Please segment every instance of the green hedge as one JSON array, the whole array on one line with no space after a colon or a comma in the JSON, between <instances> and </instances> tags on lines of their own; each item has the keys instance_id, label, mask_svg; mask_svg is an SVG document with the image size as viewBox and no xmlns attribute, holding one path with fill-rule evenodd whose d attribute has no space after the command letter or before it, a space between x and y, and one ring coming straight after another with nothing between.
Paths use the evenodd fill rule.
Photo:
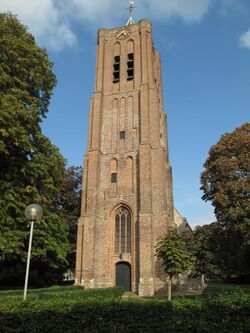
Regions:
<instances>
[{"instance_id":1,"label":"green hedge","mask_svg":"<svg viewBox=\"0 0 250 333\"><path fill-rule=\"evenodd\" d=\"M250 333L250 301L249 296L242 293L238 294L214 297L203 302L195 300L177 299L170 303L164 300L162 301L134 300L129 301L121 300L117 290L115 295L109 292L108 297L102 297L103 295L81 299L80 296L77 300L62 297L54 298L49 300L44 298L31 300L24 303L20 301L0 303L0 332L7 333L37 333L41 332L46 333L66 333L71 332L78 333L111 333L115 332L124 333L137 333L141 332L146 333L150 332L154 333L173 332L183 333L194 332L200 333L205 332L234 333Z\"/></svg>"}]
</instances>

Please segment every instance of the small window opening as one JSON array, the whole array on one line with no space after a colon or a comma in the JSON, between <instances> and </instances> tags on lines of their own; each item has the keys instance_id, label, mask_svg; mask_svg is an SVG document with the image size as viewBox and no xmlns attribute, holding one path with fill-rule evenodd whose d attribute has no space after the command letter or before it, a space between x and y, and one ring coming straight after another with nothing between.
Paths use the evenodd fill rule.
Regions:
<instances>
[{"instance_id":1,"label":"small window opening","mask_svg":"<svg viewBox=\"0 0 250 333\"><path fill-rule=\"evenodd\" d=\"M113 83L116 83L120 81L120 56L116 56L114 57L113 72Z\"/></svg>"},{"instance_id":2,"label":"small window opening","mask_svg":"<svg viewBox=\"0 0 250 333\"><path fill-rule=\"evenodd\" d=\"M111 183L117 183L117 173L112 173L111 176Z\"/></svg>"},{"instance_id":3,"label":"small window opening","mask_svg":"<svg viewBox=\"0 0 250 333\"><path fill-rule=\"evenodd\" d=\"M120 134L120 139L125 139L125 131L121 131Z\"/></svg>"},{"instance_id":4,"label":"small window opening","mask_svg":"<svg viewBox=\"0 0 250 333\"><path fill-rule=\"evenodd\" d=\"M134 55L135 54L132 53L128 54L127 59L127 80L133 80L134 78Z\"/></svg>"}]
</instances>

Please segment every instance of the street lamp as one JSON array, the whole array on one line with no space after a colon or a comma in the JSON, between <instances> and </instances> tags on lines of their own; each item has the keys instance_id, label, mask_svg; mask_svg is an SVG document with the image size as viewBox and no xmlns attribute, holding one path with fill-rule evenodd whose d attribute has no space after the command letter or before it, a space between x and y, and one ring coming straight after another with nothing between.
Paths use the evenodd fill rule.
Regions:
<instances>
[{"instance_id":1,"label":"street lamp","mask_svg":"<svg viewBox=\"0 0 250 333\"><path fill-rule=\"evenodd\" d=\"M28 251L28 255L26 268L26 272L24 290L24 295L23 300L26 300L28 283L29 271L30 262L31 250L33 233L34 221L38 221L42 217L43 213L42 209L39 205L35 204L30 204L32 205L27 206L25 210L25 216L30 222L31 220L30 234Z\"/></svg>"}]
</instances>

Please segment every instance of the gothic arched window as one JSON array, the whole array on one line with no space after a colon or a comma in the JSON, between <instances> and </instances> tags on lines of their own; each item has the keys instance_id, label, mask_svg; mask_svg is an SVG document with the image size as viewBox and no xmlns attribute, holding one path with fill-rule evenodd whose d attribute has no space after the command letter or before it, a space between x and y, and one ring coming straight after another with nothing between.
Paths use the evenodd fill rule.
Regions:
<instances>
[{"instance_id":1,"label":"gothic arched window","mask_svg":"<svg viewBox=\"0 0 250 333\"><path fill-rule=\"evenodd\" d=\"M131 253L131 214L127 208L125 207L120 207L117 211L115 215L115 253L118 254L127 253Z\"/></svg>"}]
</instances>

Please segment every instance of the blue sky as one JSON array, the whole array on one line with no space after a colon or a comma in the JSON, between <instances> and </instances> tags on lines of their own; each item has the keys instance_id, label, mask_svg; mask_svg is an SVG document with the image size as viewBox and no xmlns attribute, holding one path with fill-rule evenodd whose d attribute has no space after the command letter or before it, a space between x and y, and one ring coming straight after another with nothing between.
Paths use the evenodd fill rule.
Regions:
<instances>
[{"instance_id":1,"label":"blue sky","mask_svg":"<svg viewBox=\"0 0 250 333\"><path fill-rule=\"evenodd\" d=\"M199 177L210 147L217 142L223 133L232 131L245 122L249 122L250 114L250 0L135 0L136 10L133 18L137 21L144 17L152 19L155 45L161 53L164 102L164 108L168 118L170 161L173 168L174 192L175 205L182 215L187 217L192 226L209 223L214 220L212 206L201 200ZM41 1L27 0L0 0L0 11L10 11L16 14L35 36L38 44L46 48L50 58L54 63L54 70L58 80L46 120L42 124L43 131L59 149L70 165L81 165L87 142L89 97L93 94L95 65L96 37L97 30L101 27L112 27L124 25L128 18L128 0L45 0Z\"/></svg>"}]
</instances>

